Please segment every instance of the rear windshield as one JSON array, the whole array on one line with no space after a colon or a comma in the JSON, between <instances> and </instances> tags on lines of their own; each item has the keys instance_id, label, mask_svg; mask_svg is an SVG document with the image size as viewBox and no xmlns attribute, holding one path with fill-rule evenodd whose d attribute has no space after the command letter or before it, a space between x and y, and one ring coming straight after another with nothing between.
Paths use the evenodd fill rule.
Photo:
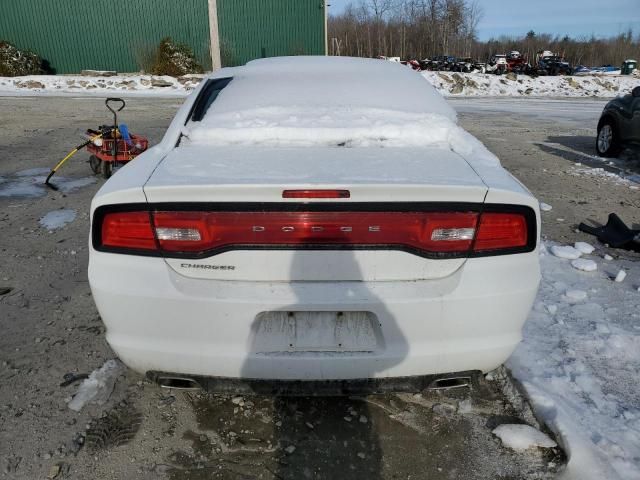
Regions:
<instances>
[{"instance_id":1,"label":"rear windshield","mask_svg":"<svg viewBox=\"0 0 640 480\"><path fill-rule=\"evenodd\" d=\"M201 121L206 114L210 107L224 88L228 86L232 79L230 78L213 79L209 80L199 95L195 102L188 120L197 122Z\"/></svg>"}]
</instances>

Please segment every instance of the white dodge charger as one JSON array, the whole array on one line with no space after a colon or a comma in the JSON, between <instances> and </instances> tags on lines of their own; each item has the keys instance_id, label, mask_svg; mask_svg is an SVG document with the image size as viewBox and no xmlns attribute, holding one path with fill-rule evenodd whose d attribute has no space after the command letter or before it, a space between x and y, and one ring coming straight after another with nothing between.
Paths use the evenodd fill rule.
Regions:
<instances>
[{"instance_id":1,"label":"white dodge charger","mask_svg":"<svg viewBox=\"0 0 640 480\"><path fill-rule=\"evenodd\" d=\"M118 355L130 367L170 387L279 392L286 388L309 392L399 389L463 385L474 371L489 372L506 360L521 339L521 330L536 295L540 276L538 259L539 203L478 140L457 126L455 113L426 80L402 65L382 61L345 58L297 57L253 61L243 67L223 69L207 77L179 109L162 141L115 174L92 199L89 278L95 302L107 328L107 340Z\"/></svg>"}]
</instances>

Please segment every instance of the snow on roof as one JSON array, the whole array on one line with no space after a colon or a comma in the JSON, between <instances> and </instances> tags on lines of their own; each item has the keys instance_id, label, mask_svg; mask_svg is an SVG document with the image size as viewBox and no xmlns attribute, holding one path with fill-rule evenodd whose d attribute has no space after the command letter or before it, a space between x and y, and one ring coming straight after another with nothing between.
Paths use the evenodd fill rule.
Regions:
<instances>
[{"instance_id":1,"label":"snow on roof","mask_svg":"<svg viewBox=\"0 0 640 480\"><path fill-rule=\"evenodd\" d=\"M473 157L475 161L490 165L499 165L498 159L485 149L483 145L457 125L455 112L429 82L406 66L382 60L339 57L286 57L256 60L242 67L218 71L216 78L234 77L232 81L221 92L200 122L191 122L183 131L190 144L199 145L321 146L334 147L413 147L435 146L455 151L467 159Z\"/></svg>"},{"instance_id":2,"label":"snow on roof","mask_svg":"<svg viewBox=\"0 0 640 480\"><path fill-rule=\"evenodd\" d=\"M264 108L290 106L313 109L317 107L385 110L419 114L439 114L455 121L455 112L433 88L406 66L375 59L363 59L339 57L284 57L252 61L237 70L231 83L214 103L211 113L225 113Z\"/></svg>"}]
</instances>

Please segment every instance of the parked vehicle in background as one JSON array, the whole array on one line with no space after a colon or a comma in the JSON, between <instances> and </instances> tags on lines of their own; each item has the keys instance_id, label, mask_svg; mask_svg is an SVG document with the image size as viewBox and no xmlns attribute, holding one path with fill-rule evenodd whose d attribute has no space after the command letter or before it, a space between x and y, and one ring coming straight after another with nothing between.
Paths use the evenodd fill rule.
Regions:
<instances>
[{"instance_id":1,"label":"parked vehicle in background","mask_svg":"<svg viewBox=\"0 0 640 480\"><path fill-rule=\"evenodd\" d=\"M429 83L403 66L388 62L340 57L292 57L255 60L242 67L221 69L205 78L176 114L162 141L119 171L98 191L92 202L89 280L96 305L107 328L106 339L125 364L166 386L274 393L282 383L319 394L326 385L338 392L383 389L383 379L403 378L419 389L467 382L474 371L491 372L509 357L521 339L521 330L535 298L539 281L539 201L477 140L458 126L455 111Z\"/></svg>"},{"instance_id":2,"label":"parked vehicle in background","mask_svg":"<svg viewBox=\"0 0 640 480\"><path fill-rule=\"evenodd\" d=\"M511 51L507 56L507 71L512 72L518 74L535 74L531 66L528 62L526 57L522 56L519 51Z\"/></svg>"},{"instance_id":3,"label":"parked vehicle in background","mask_svg":"<svg viewBox=\"0 0 640 480\"><path fill-rule=\"evenodd\" d=\"M624 75L630 75L637 69L638 63L636 60L632 59L628 59L623 62L623 63L621 67L621 74Z\"/></svg>"},{"instance_id":4,"label":"parked vehicle in background","mask_svg":"<svg viewBox=\"0 0 640 480\"><path fill-rule=\"evenodd\" d=\"M414 59L409 61L401 62L405 65L408 66L414 70L415 71L422 71L422 68L419 61L418 61Z\"/></svg>"},{"instance_id":5,"label":"parked vehicle in background","mask_svg":"<svg viewBox=\"0 0 640 480\"><path fill-rule=\"evenodd\" d=\"M604 76L613 75L620 75L621 73L621 68L613 66L614 65L603 65L605 66L596 67L591 70L593 70L593 74L600 75L606 75Z\"/></svg>"},{"instance_id":6,"label":"parked vehicle in background","mask_svg":"<svg viewBox=\"0 0 640 480\"><path fill-rule=\"evenodd\" d=\"M554 76L559 75L571 75L574 73L570 63L565 61L561 55L546 51L538 52L536 69L538 75L550 75Z\"/></svg>"},{"instance_id":7,"label":"parked vehicle in background","mask_svg":"<svg viewBox=\"0 0 640 480\"><path fill-rule=\"evenodd\" d=\"M500 75L508 72L508 67L507 56L504 54L497 54L492 56L485 69L486 73L494 73Z\"/></svg>"},{"instance_id":8,"label":"parked vehicle in background","mask_svg":"<svg viewBox=\"0 0 640 480\"><path fill-rule=\"evenodd\" d=\"M480 73L486 73L486 71L487 63L485 62L476 61L473 65L475 71L477 71Z\"/></svg>"},{"instance_id":9,"label":"parked vehicle in background","mask_svg":"<svg viewBox=\"0 0 640 480\"><path fill-rule=\"evenodd\" d=\"M474 65L473 60L469 57L465 57L463 58L458 58L454 66L453 70L459 72L466 73L471 73L474 69Z\"/></svg>"},{"instance_id":10,"label":"parked vehicle in background","mask_svg":"<svg viewBox=\"0 0 640 480\"><path fill-rule=\"evenodd\" d=\"M393 57L379 56L378 58L382 60L385 60L397 63L401 63L401 58L399 57Z\"/></svg>"},{"instance_id":11,"label":"parked vehicle in background","mask_svg":"<svg viewBox=\"0 0 640 480\"><path fill-rule=\"evenodd\" d=\"M617 97L607 103L602 113L598 124L597 131L596 148L598 155L605 157L615 157L627 146L631 146L636 147L640 145L640 86L633 88L631 94Z\"/></svg>"},{"instance_id":12,"label":"parked vehicle in background","mask_svg":"<svg viewBox=\"0 0 640 480\"><path fill-rule=\"evenodd\" d=\"M592 75L595 73L594 72L593 68L581 65L579 65L574 68L573 75L578 76Z\"/></svg>"},{"instance_id":13,"label":"parked vehicle in background","mask_svg":"<svg viewBox=\"0 0 640 480\"><path fill-rule=\"evenodd\" d=\"M430 70L441 71L452 71L455 67L457 61L456 57L447 55L440 55L432 58L430 62Z\"/></svg>"}]
</instances>

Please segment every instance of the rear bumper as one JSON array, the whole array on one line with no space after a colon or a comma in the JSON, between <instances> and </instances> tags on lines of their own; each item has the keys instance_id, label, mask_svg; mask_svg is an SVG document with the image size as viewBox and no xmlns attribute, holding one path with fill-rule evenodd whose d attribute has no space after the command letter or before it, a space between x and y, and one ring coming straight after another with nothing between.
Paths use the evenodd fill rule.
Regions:
<instances>
[{"instance_id":1,"label":"rear bumper","mask_svg":"<svg viewBox=\"0 0 640 480\"><path fill-rule=\"evenodd\" d=\"M436 390L463 387L469 387L481 391L486 391L477 371L469 371L438 375L337 380L294 380L246 379L219 377L193 376L185 377L178 373L156 372L147 372L147 378L166 388L188 389L199 388L211 393L222 394L245 395L306 396L328 396L361 395L406 392L412 393L421 392L428 389Z\"/></svg>"},{"instance_id":2,"label":"rear bumper","mask_svg":"<svg viewBox=\"0 0 640 480\"><path fill-rule=\"evenodd\" d=\"M521 339L521 330L536 295L540 276L537 251L524 254L470 259L452 275L439 280L377 282L251 282L190 279L177 274L160 258L135 257L91 251L89 279L98 309L107 328L107 340L123 361L134 370L141 372L176 372L182 375L273 380L342 380L420 376L473 370L490 371L505 361ZM379 323L379 344L373 352L287 352L263 354L254 351L257 314L267 311L365 311L374 313Z\"/></svg>"}]
</instances>

